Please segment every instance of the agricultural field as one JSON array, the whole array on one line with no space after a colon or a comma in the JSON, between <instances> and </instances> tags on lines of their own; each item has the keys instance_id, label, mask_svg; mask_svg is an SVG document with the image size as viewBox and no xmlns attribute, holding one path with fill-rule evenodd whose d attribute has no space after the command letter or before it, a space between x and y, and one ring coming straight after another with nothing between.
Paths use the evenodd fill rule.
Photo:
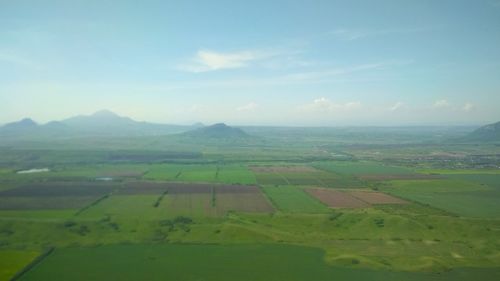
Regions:
<instances>
[{"instance_id":1,"label":"agricultural field","mask_svg":"<svg viewBox=\"0 0 500 281\"><path fill-rule=\"evenodd\" d=\"M77 209L83 207L118 188L118 185L111 183L106 183L70 182L44 182L42 183L30 183L14 188L6 190L0 192L0 210L28 210L51 209Z\"/></svg>"},{"instance_id":2,"label":"agricultural field","mask_svg":"<svg viewBox=\"0 0 500 281\"><path fill-rule=\"evenodd\" d=\"M470 280L470 276L484 276L485 280L496 280L500 263L498 193L500 187L498 175L491 173L431 173L416 173L412 169L373 162L344 161L302 162L236 162L230 164L200 163L147 163L119 164L114 171L111 164L84 164L80 172L73 163L64 176L49 175L57 171L22 175L12 174L17 169L6 169L0 178L0 252L13 257L6 265L1 280L8 280L16 274L23 280L101 280L108 279L135 280L139 274L151 280L176 276L175 280L226 280L230 271L250 280L270 280L329 280L332 275L342 280ZM98 177L113 178L102 182ZM294 271L286 270L292 263ZM47 256L41 254L53 249ZM76 277L74 272L84 272Z\"/></svg>"},{"instance_id":3,"label":"agricultural field","mask_svg":"<svg viewBox=\"0 0 500 281\"><path fill-rule=\"evenodd\" d=\"M341 177L334 175L334 174L319 170L310 166L253 166L249 168L255 173L258 183L264 185L299 185L306 186L304 185L321 186L330 186L341 181Z\"/></svg>"},{"instance_id":4,"label":"agricultural field","mask_svg":"<svg viewBox=\"0 0 500 281\"><path fill-rule=\"evenodd\" d=\"M209 281L232 280L237 276L238 280L267 280L271 281L286 280L338 280L399 280L472 280L469 278L482 278L482 280L493 280L500 276L499 272L491 269L458 269L439 274L431 273L391 272L371 270L356 270L347 268L328 266L323 259L324 253L319 249L297 246L255 244L239 245L185 245L167 244L157 245L139 244L137 245L118 245L87 248L75 248L57 249L32 270L21 277L22 281L37 280L124 280L205 280Z\"/></svg>"},{"instance_id":5,"label":"agricultural field","mask_svg":"<svg viewBox=\"0 0 500 281\"><path fill-rule=\"evenodd\" d=\"M487 185L483 184L490 181L492 179L484 180L482 185L482 183L457 179L450 179L448 180L404 181L392 181L382 189L387 192L406 199L429 205L436 208L442 209L454 214L462 216L497 218L500 216L500 195L498 187L496 189L493 184ZM470 176L465 178L474 179L481 178L481 176Z\"/></svg>"},{"instance_id":6,"label":"agricultural field","mask_svg":"<svg viewBox=\"0 0 500 281\"><path fill-rule=\"evenodd\" d=\"M231 184L255 184L256 180L254 174L244 165L221 165L207 164L203 165L187 164L160 164L156 165L151 165L148 172L144 175L143 179L152 180L177 181L182 182L217 182Z\"/></svg>"},{"instance_id":7,"label":"agricultural field","mask_svg":"<svg viewBox=\"0 0 500 281\"><path fill-rule=\"evenodd\" d=\"M316 198L328 206L334 208L366 208L372 205L389 204L406 204L410 203L406 201L381 192L362 190L338 190L328 189L312 188L306 190L310 195Z\"/></svg>"},{"instance_id":8,"label":"agricultural field","mask_svg":"<svg viewBox=\"0 0 500 281\"><path fill-rule=\"evenodd\" d=\"M328 212L328 208L323 204L313 198L307 194L305 190L299 187L293 186L265 186L263 189L265 193L268 197L279 210L284 212L299 213L323 213Z\"/></svg>"}]
</instances>

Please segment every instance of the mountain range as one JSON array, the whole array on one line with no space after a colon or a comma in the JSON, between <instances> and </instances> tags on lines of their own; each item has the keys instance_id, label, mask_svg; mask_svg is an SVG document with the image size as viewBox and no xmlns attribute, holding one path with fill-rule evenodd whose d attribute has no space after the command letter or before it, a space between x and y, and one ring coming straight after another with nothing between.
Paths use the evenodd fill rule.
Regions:
<instances>
[{"instance_id":1,"label":"mountain range","mask_svg":"<svg viewBox=\"0 0 500 281\"><path fill-rule=\"evenodd\" d=\"M35 135L49 136L53 135L62 136L68 135L113 136L131 136L154 135L161 135L181 133L198 128L203 125L199 123L189 126L143 122L136 121L127 117L120 116L108 110L101 110L89 115L82 115L76 116L59 121L54 121L44 124L39 124L31 119L26 118L16 122L9 123L0 128L0 135L5 136Z\"/></svg>"}]
</instances>

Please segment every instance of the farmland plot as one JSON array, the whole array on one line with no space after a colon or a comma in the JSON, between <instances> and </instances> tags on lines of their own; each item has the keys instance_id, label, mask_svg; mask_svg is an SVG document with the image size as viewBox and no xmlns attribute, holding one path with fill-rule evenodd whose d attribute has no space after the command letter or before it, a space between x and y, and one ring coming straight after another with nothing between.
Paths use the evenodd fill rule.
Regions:
<instances>
[{"instance_id":1,"label":"farmland plot","mask_svg":"<svg viewBox=\"0 0 500 281\"><path fill-rule=\"evenodd\" d=\"M299 213L321 213L328 212L328 208L317 200L313 198L309 195L301 188L293 186L267 186L263 188L265 193L270 199L276 207L280 210L284 212Z\"/></svg>"},{"instance_id":2,"label":"farmland plot","mask_svg":"<svg viewBox=\"0 0 500 281\"><path fill-rule=\"evenodd\" d=\"M118 188L117 184L89 182L56 182L54 183L34 183L7 190L0 192L0 209L6 210L41 209L78 209L92 202L102 196Z\"/></svg>"},{"instance_id":3,"label":"farmland plot","mask_svg":"<svg viewBox=\"0 0 500 281\"><path fill-rule=\"evenodd\" d=\"M340 191L328 189L310 188L312 189L306 189L309 194L310 194L322 202L330 207L335 208L363 208L371 206L367 203L352 196L347 193Z\"/></svg>"},{"instance_id":4,"label":"farmland plot","mask_svg":"<svg viewBox=\"0 0 500 281\"><path fill-rule=\"evenodd\" d=\"M370 204L408 204L408 202L399 198L394 197L384 193L379 192L363 191L349 191L348 194Z\"/></svg>"},{"instance_id":5,"label":"farmland plot","mask_svg":"<svg viewBox=\"0 0 500 281\"><path fill-rule=\"evenodd\" d=\"M260 189L254 186L217 186L215 189L215 205L217 210L217 214L223 215L229 211L250 212L272 212L275 210L270 203L261 192Z\"/></svg>"}]
</instances>

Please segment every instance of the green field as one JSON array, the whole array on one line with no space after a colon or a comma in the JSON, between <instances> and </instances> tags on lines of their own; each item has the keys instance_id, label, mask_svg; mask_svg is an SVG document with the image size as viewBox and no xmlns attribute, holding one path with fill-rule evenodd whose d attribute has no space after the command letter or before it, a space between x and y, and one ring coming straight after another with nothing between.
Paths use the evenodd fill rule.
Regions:
<instances>
[{"instance_id":1,"label":"green field","mask_svg":"<svg viewBox=\"0 0 500 281\"><path fill-rule=\"evenodd\" d=\"M271 281L288 280L304 281L309 280L394 280L451 280L455 281L468 280L495 280L500 278L500 271L496 269L458 269L439 274L380 271L335 267L327 266L322 258L324 254L321 250L305 247L267 244L241 245L210 245L140 244L138 245L119 245L88 248L73 248L57 249L37 266L19 280L117 280L176 280L180 281L203 280L209 281L238 280L246 281L265 280Z\"/></svg>"},{"instance_id":2,"label":"green field","mask_svg":"<svg viewBox=\"0 0 500 281\"><path fill-rule=\"evenodd\" d=\"M34 251L10 250L0 250L0 280L8 280L21 270L28 264L37 257L41 253Z\"/></svg>"},{"instance_id":3,"label":"green field","mask_svg":"<svg viewBox=\"0 0 500 281\"><path fill-rule=\"evenodd\" d=\"M499 190L473 182L461 180L439 180L421 181L392 181L388 187L384 187L383 190L400 197L412 200L451 212L451 213L464 216L498 218L500 215L500 194Z\"/></svg>"},{"instance_id":4,"label":"green field","mask_svg":"<svg viewBox=\"0 0 500 281\"><path fill-rule=\"evenodd\" d=\"M108 153L75 152L59 153L23 151L16 153L8 150L0 176L0 250L7 258L1 266L7 269L0 280L7 280L40 253L53 247L57 249L23 276L21 280L57 280L56 274L63 280L113 280L169 278L176 280L227 280L237 275L239 280L331 280L332 276L337 280L467 280L479 276L484 280L496 280L500 266L500 201L500 178L490 169L470 175L475 169L437 169L430 175L418 174L413 171L432 171L433 163L407 163L408 169L401 164L402 158L392 163L371 160L337 161L325 159L306 146L289 148L271 146L269 153L255 154L252 149L233 147L226 151L225 146L207 147L196 158L179 159L177 153L171 161L153 161L154 152L137 153L128 161L130 151L123 156L112 153L120 163L107 162ZM410 201L406 205L374 204L359 208L329 208L305 192L309 188L337 188L336 192L353 190L386 192ZM19 169L48 166L52 172L20 175L14 173ZM113 177L113 182L98 181L97 177ZM397 157L389 150L385 150L387 157Z\"/></svg>"},{"instance_id":5,"label":"green field","mask_svg":"<svg viewBox=\"0 0 500 281\"><path fill-rule=\"evenodd\" d=\"M330 210L324 205L304 192L302 188L291 186L281 186L277 187L273 186L265 186L263 190L273 203L279 210L284 212L301 213L324 213Z\"/></svg>"}]
</instances>

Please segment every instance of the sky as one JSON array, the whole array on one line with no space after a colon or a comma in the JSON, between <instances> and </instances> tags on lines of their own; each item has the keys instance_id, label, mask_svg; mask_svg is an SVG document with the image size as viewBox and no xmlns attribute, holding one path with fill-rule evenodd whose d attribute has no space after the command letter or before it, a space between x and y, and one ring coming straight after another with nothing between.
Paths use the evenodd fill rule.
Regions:
<instances>
[{"instance_id":1,"label":"sky","mask_svg":"<svg viewBox=\"0 0 500 281\"><path fill-rule=\"evenodd\" d=\"M333 0L171 1L101 1L0 0L0 124L30 117L41 123L105 109L142 121L183 124L224 122L235 125L342 126L457 125L477 125L500 121L500 0L367 0L337 1Z\"/></svg>"}]
</instances>

